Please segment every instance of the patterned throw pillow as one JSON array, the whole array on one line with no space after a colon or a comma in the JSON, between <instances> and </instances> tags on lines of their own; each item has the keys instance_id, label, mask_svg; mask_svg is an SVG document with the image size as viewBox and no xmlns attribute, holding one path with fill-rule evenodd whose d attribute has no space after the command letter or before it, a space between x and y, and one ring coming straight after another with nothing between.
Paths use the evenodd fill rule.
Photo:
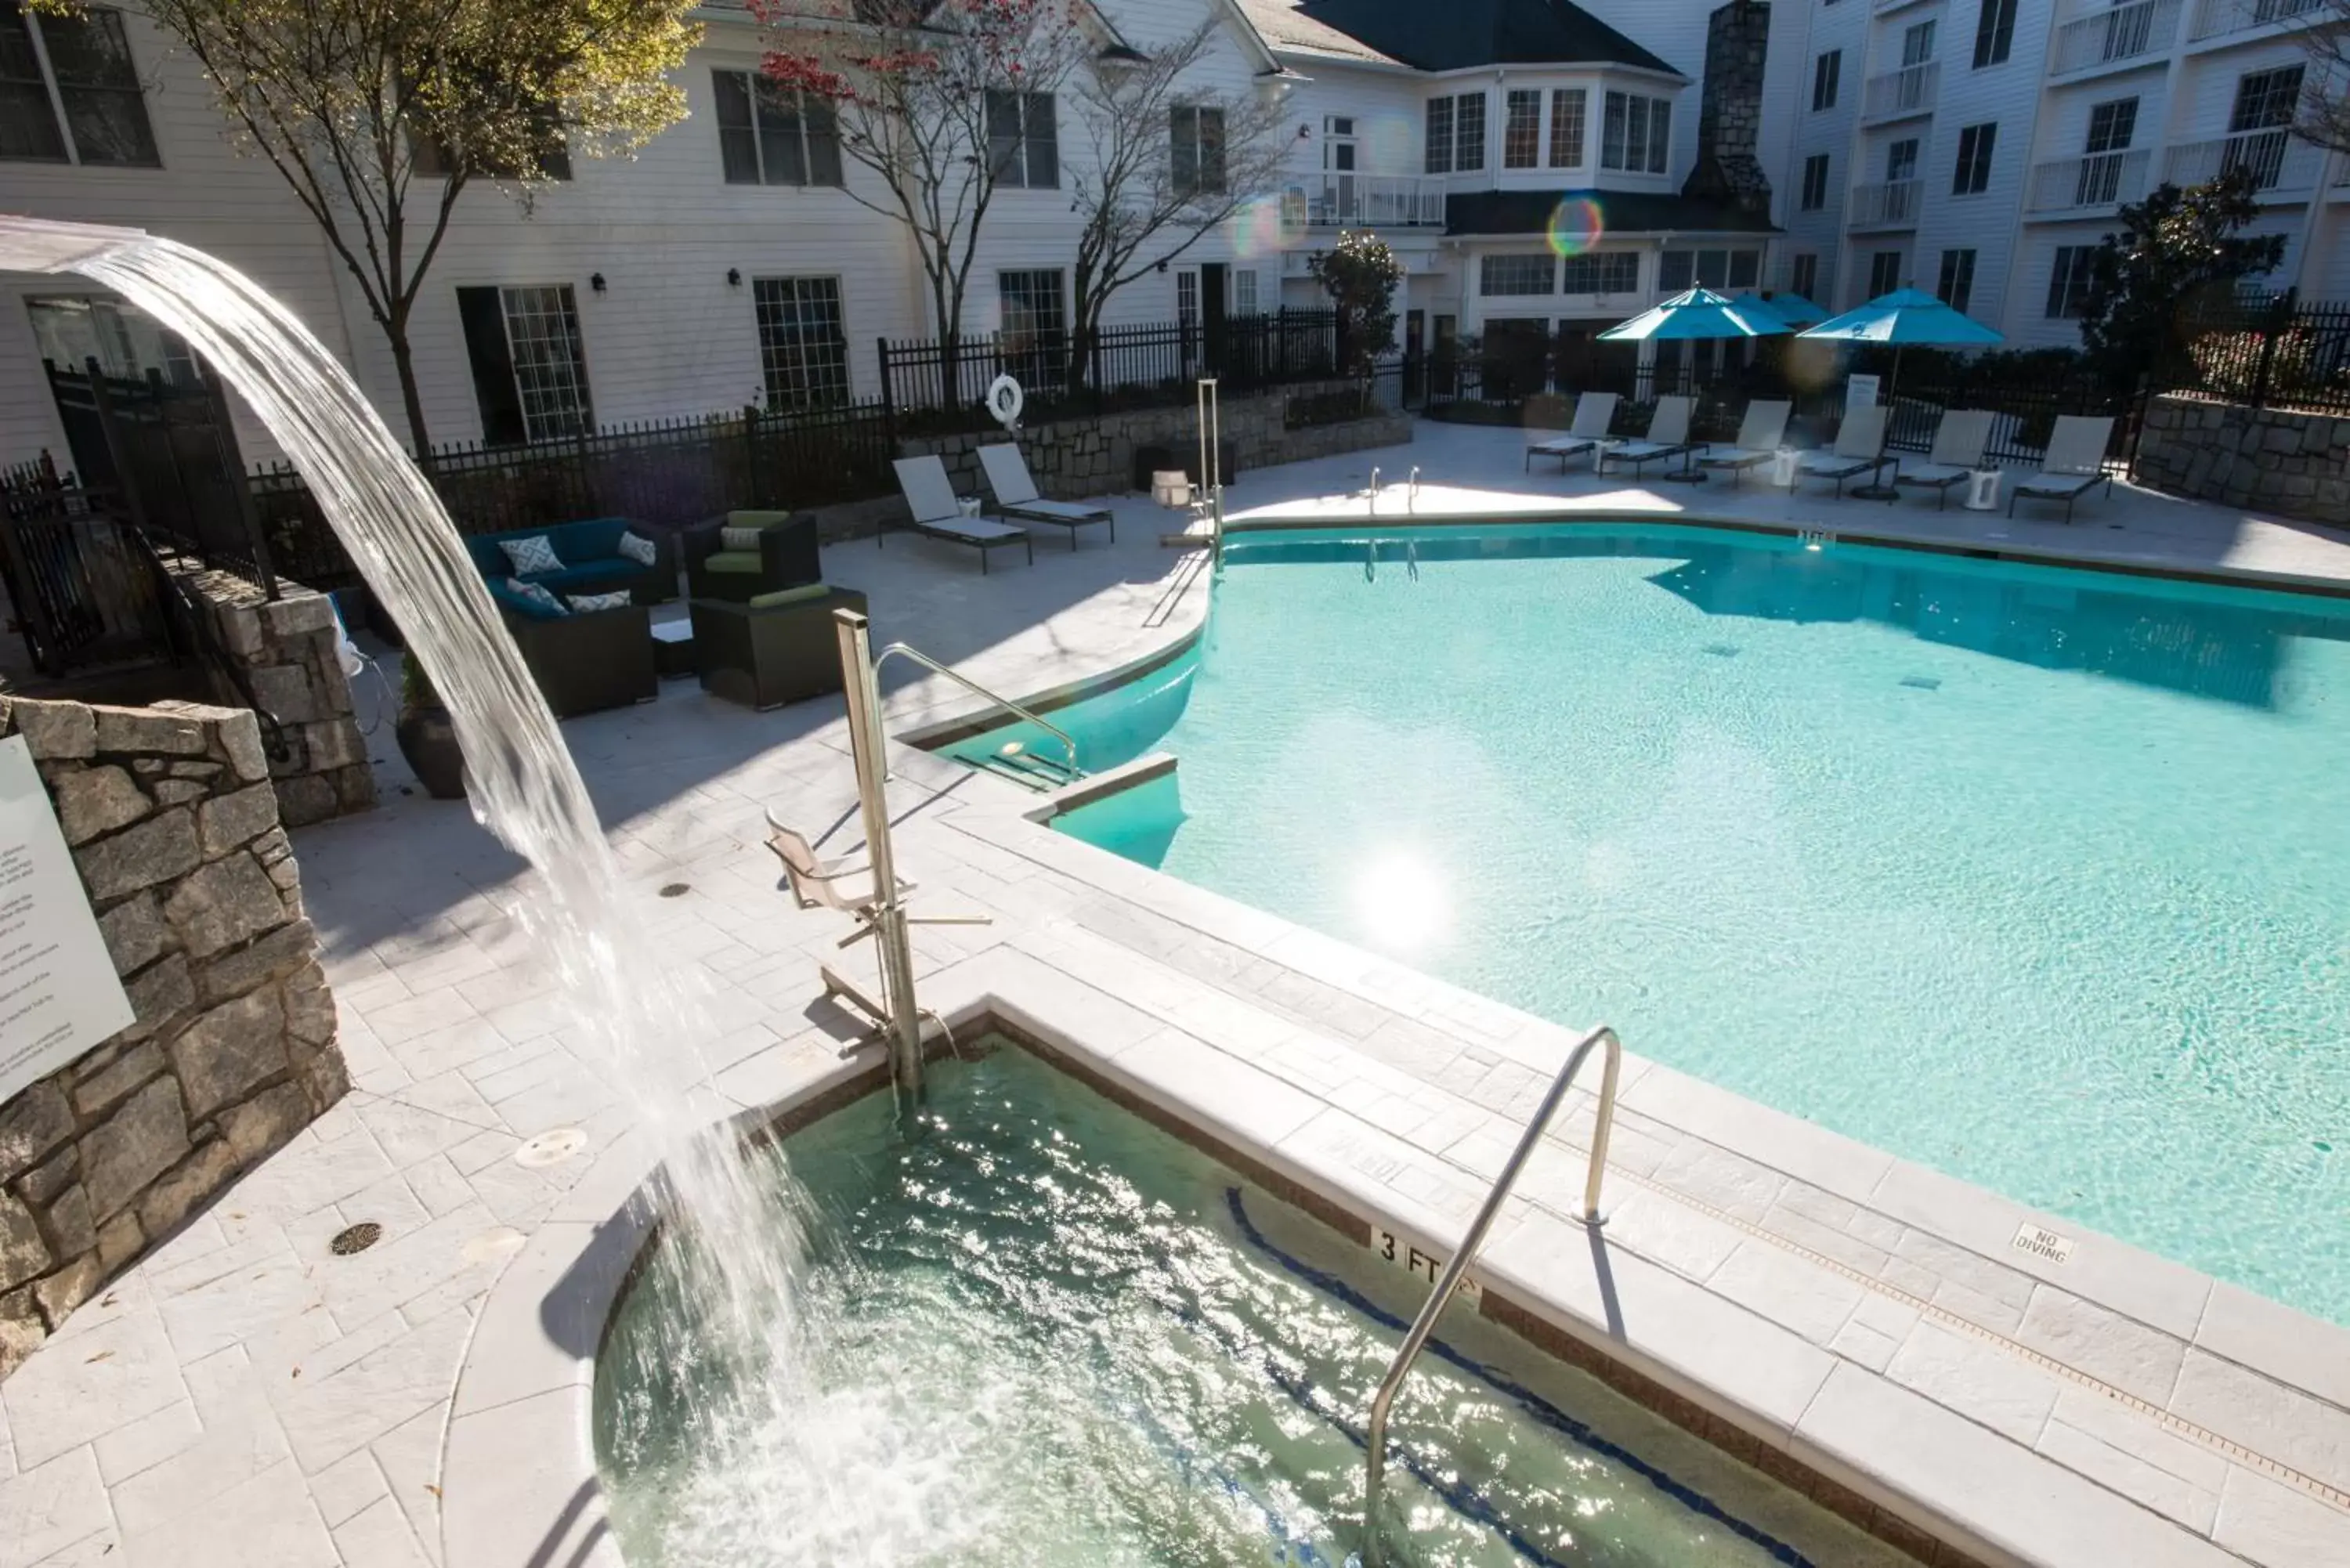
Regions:
<instances>
[{"instance_id":1,"label":"patterned throw pillow","mask_svg":"<svg viewBox=\"0 0 2350 1568\"><path fill-rule=\"evenodd\" d=\"M757 527L725 526L720 529L722 546L727 552L758 552L761 547L761 540L764 530Z\"/></svg>"},{"instance_id":2,"label":"patterned throw pillow","mask_svg":"<svg viewBox=\"0 0 2350 1568\"><path fill-rule=\"evenodd\" d=\"M627 589L597 594L568 596L568 604L575 613L587 613L627 607L631 602L631 595Z\"/></svg>"},{"instance_id":3,"label":"patterned throw pillow","mask_svg":"<svg viewBox=\"0 0 2350 1568\"><path fill-rule=\"evenodd\" d=\"M655 543L633 532L625 532L619 542L618 550L621 556L650 567L656 564L658 554Z\"/></svg>"},{"instance_id":4,"label":"patterned throw pillow","mask_svg":"<svg viewBox=\"0 0 2350 1568\"><path fill-rule=\"evenodd\" d=\"M501 548L507 556L516 576L525 576L560 570L563 565L554 549L548 536L541 535L501 542Z\"/></svg>"},{"instance_id":5,"label":"patterned throw pillow","mask_svg":"<svg viewBox=\"0 0 2350 1568\"><path fill-rule=\"evenodd\" d=\"M509 593L546 615L561 617L570 613L562 599L543 585L526 583L515 578L509 578L504 585Z\"/></svg>"}]
</instances>

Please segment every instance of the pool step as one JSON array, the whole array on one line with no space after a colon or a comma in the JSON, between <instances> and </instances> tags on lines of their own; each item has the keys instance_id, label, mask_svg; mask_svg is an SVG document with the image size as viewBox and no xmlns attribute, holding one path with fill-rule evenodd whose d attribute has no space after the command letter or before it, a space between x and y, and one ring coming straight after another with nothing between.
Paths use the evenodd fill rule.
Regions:
<instances>
[{"instance_id":1,"label":"pool step","mask_svg":"<svg viewBox=\"0 0 2350 1568\"><path fill-rule=\"evenodd\" d=\"M1008 755L994 753L977 759L975 765L984 772L1017 784L1035 793L1045 793L1075 782L1084 775L1057 758L1049 758L1023 752Z\"/></svg>"}]
</instances>

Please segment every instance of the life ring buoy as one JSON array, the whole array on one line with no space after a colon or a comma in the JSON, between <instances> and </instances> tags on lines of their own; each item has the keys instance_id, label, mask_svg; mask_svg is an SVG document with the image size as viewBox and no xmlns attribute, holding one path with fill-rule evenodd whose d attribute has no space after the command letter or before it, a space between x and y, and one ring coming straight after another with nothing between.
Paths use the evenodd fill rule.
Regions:
<instances>
[{"instance_id":1,"label":"life ring buoy","mask_svg":"<svg viewBox=\"0 0 2350 1568\"><path fill-rule=\"evenodd\" d=\"M1006 373L998 376L991 385L986 395L985 403L991 413L1008 429L1015 428L1024 407L1024 393L1019 382Z\"/></svg>"}]
</instances>

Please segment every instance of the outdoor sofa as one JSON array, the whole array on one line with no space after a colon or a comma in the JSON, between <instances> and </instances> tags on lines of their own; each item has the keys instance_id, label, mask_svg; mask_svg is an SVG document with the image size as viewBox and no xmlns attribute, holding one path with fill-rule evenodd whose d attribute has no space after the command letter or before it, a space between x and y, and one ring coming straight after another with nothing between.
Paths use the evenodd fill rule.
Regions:
<instances>
[{"instance_id":1,"label":"outdoor sofa","mask_svg":"<svg viewBox=\"0 0 2350 1568\"><path fill-rule=\"evenodd\" d=\"M671 531L615 516L467 536L465 545L477 568L493 582L512 577L543 586L563 597L627 590L638 605L662 603L677 597L677 555ZM504 546L544 536L556 562L550 569L525 571ZM643 555L650 545L650 561L624 552L624 540L639 541L625 547Z\"/></svg>"}]
</instances>

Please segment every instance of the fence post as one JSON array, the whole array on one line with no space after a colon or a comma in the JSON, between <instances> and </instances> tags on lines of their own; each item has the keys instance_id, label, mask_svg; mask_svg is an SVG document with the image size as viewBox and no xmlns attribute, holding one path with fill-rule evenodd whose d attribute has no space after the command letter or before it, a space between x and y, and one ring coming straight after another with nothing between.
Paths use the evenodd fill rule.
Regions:
<instances>
[{"instance_id":1,"label":"fence post","mask_svg":"<svg viewBox=\"0 0 2350 1568\"><path fill-rule=\"evenodd\" d=\"M2251 402L2255 409L2265 409L2278 337L2290 323L2296 308L2297 288L2288 288L2280 300L2272 301L2262 330L2261 349L2256 366Z\"/></svg>"},{"instance_id":2,"label":"fence post","mask_svg":"<svg viewBox=\"0 0 2350 1568\"><path fill-rule=\"evenodd\" d=\"M877 357L881 400L883 409L885 435L893 459L897 453L896 412L889 348L886 337L877 337Z\"/></svg>"},{"instance_id":3,"label":"fence post","mask_svg":"<svg viewBox=\"0 0 2350 1568\"><path fill-rule=\"evenodd\" d=\"M742 412L750 510L767 506L768 489L762 482L759 448L756 425L758 407L755 403L746 402Z\"/></svg>"}]
</instances>

